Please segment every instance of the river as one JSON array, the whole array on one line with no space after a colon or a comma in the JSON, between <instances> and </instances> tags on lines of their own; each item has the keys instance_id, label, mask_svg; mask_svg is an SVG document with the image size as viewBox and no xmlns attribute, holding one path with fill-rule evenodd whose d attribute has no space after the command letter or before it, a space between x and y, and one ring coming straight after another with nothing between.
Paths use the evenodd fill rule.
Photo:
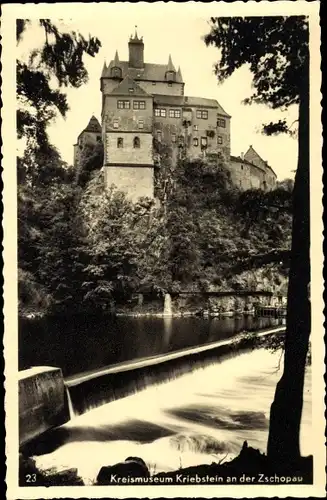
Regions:
<instances>
[{"instance_id":1,"label":"river","mask_svg":"<svg viewBox=\"0 0 327 500\"><path fill-rule=\"evenodd\" d=\"M281 375L280 361L281 353L260 348L249 352L236 353L226 359L217 360L214 356L205 362L195 363L193 359L185 359L172 364L161 373L158 365L139 373L137 383L133 371L128 379L120 373L110 381L111 386L96 379L95 387L83 386L75 398L77 402L85 397L87 405L82 408L83 414L73 417L69 423L55 430L34 449L33 455L40 469L54 468L58 470L75 467L86 484L93 484L101 466L116 463L130 456L139 456L146 462L151 472L167 471L198 464L210 463L224 458L228 460L237 455L245 439L254 447L265 452L268 432L269 412L276 385ZM60 366L67 380L74 376L131 360L136 360L229 338L244 330L257 330L281 324L281 320L249 317L216 319L186 318L120 318L101 321L95 319L42 321L20 323L20 369L40 364ZM311 371L309 366L307 371L301 434L302 454L311 454ZM100 406L84 392L100 388L106 398L123 385L129 389L115 400Z\"/></svg>"},{"instance_id":2,"label":"river","mask_svg":"<svg viewBox=\"0 0 327 500\"><path fill-rule=\"evenodd\" d=\"M230 317L209 319L193 317L176 318L168 317L124 317L100 319L89 315L82 317L69 317L34 320L21 320L19 326L19 369L23 370L36 365L58 366L62 369L64 377L95 370L118 363L171 352L186 348L229 338L242 331L258 330L282 324L282 320L270 318L257 318L253 316Z\"/></svg>"}]
</instances>

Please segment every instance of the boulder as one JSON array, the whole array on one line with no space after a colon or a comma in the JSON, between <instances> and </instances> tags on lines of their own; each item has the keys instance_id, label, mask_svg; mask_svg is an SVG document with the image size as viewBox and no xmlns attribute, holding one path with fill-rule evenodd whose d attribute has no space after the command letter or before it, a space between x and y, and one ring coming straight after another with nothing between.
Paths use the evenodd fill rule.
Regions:
<instances>
[{"instance_id":1,"label":"boulder","mask_svg":"<svg viewBox=\"0 0 327 500\"><path fill-rule=\"evenodd\" d=\"M112 484L112 476L116 476L115 477L116 482L119 478L138 477L150 477L150 474L148 468L145 463L141 458L137 457L127 457L125 461L113 465L101 467L97 477L97 485L107 485Z\"/></svg>"}]
</instances>

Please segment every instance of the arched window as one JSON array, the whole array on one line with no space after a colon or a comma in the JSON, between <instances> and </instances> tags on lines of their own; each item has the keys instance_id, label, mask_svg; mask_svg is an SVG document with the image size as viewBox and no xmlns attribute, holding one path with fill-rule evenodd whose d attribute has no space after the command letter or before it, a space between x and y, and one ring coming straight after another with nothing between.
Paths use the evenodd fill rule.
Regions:
<instances>
[{"instance_id":1,"label":"arched window","mask_svg":"<svg viewBox=\"0 0 327 500\"><path fill-rule=\"evenodd\" d=\"M134 137L133 142L133 147L136 148L140 148L140 138L138 137Z\"/></svg>"},{"instance_id":2,"label":"arched window","mask_svg":"<svg viewBox=\"0 0 327 500\"><path fill-rule=\"evenodd\" d=\"M121 137L117 138L117 148L123 148L123 138L119 138Z\"/></svg>"}]
</instances>

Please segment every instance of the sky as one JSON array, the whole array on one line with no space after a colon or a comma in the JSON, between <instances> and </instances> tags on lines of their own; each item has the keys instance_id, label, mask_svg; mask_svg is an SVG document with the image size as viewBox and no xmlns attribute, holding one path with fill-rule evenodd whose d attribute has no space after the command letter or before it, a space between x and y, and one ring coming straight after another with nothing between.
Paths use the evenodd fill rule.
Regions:
<instances>
[{"instance_id":1,"label":"sky","mask_svg":"<svg viewBox=\"0 0 327 500\"><path fill-rule=\"evenodd\" d=\"M267 161L275 171L279 180L286 178L293 178L297 162L297 141L285 135L266 137L260 133L261 124L286 117L292 123L297 117L297 106L293 106L286 112L270 109L264 105L243 105L242 100L251 95L251 74L247 67L242 67L222 84L218 83L212 67L221 55L216 47L206 47L202 37L210 31L209 22L210 14L204 15L194 9L189 11L187 16L180 10L172 11L166 3L159 11L147 3L147 8L135 9L135 4L118 4L108 12L108 16L97 15L95 10L93 18L77 16L60 22L64 28L77 30L86 36L90 34L99 38L102 46L95 58L85 57L85 64L89 74L89 81L79 88L67 90L68 102L70 108L65 119L60 117L49 128L49 134L53 143L59 150L64 160L70 164L73 160L73 147L79 134L87 124L93 114L100 120L101 106L100 77L104 61L109 63L117 49L121 60L128 60L128 40L137 25L138 34L144 38L144 56L145 62L166 64L170 53L176 69L180 65L185 85L185 95L206 97L216 99L231 117L231 153L236 156L246 152L249 146L253 146L263 159ZM36 46L43 41L43 31L29 27L18 49L19 56L26 57L32 47Z\"/></svg>"}]
</instances>

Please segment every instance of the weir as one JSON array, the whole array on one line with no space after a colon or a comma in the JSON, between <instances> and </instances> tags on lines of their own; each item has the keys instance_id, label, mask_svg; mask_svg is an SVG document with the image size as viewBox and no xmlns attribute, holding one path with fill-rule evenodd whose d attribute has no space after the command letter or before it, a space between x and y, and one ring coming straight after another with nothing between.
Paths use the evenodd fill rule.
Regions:
<instances>
[{"instance_id":1,"label":"weir","mask_svg":"<svg viewBox=\"0 0 327 500\"><path fill-rule=\"evenodd\" d=\"M118 364L94 371L73 376L65 379L65 384L68 389L74 414L79 415L89 410L139 391L153 384L162 383L194 370L223 360L230 356L235 356L241 351L252 349L253 343L252 338L242 335L237 335L232 338L209 343L199 346L181 350L166 354ZM284 332L285 327L277 327L256 334L256 338Z\"/></svg>"},{"instance_id":2,"label":"weir","mask_svg":"<svg viewBox=\"0 0 327 500\"><path fill-rule=\"evenodd\" d=\"M166 382L198 368L203 368L211 364L220 362L228 357L237 355L241 351L249 350L254 346L251 338L241 334L228 339L213 342L190 348L128 362L121 363L98 370L69 377L64 380L60 369L51 367L36 367L20 372L20 390L19 394L20 412L20 446L24 446L39 437L46 432L65 423L79 415L102 405L137 392L151 385ZM276 327L256 334L256 338L284 332L285 327Z\"/></svg>"}]
</instances>

